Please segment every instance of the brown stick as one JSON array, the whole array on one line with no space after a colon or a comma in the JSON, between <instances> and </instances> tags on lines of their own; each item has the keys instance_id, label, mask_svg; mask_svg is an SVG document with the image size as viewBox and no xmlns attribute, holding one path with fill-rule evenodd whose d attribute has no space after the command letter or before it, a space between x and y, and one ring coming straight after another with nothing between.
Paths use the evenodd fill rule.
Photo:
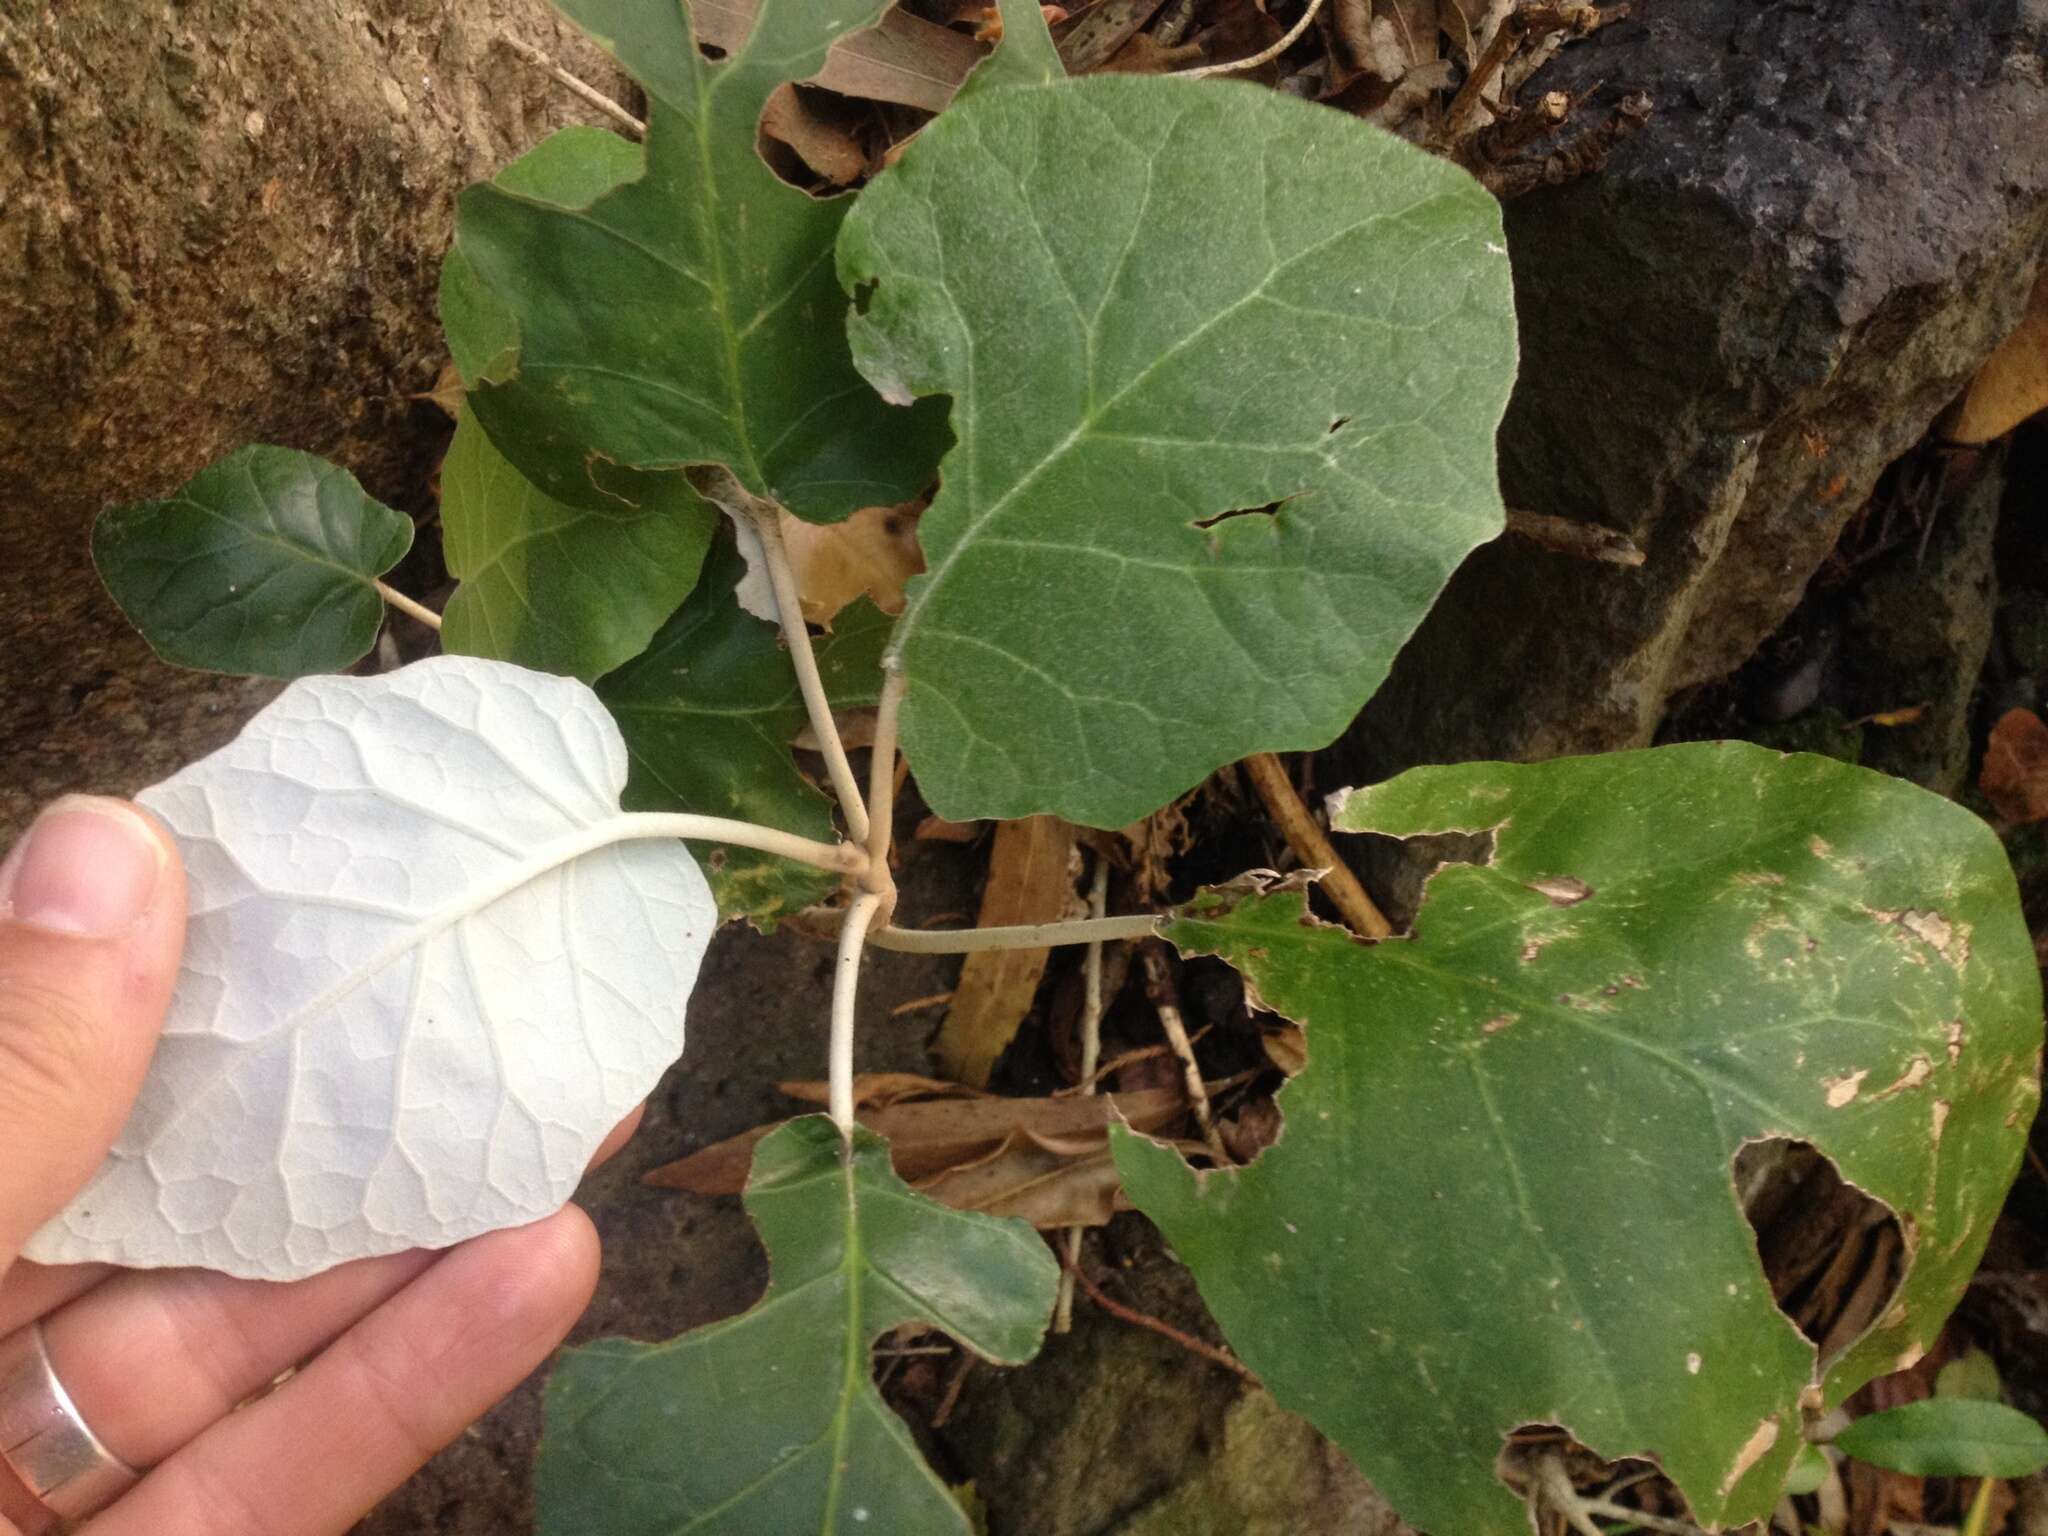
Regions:
<instances>
[{"instance_id":1,"label":"brown stick","mask_svg":"<svg viewBox=\"0 0 2048 1536\"><path fill-rule=\"evenodd\" d=\"M1159 1016L1164 1031L1182 1067L1187 1098L1203 1139L1219 1168L1233 1164L1215 1125L1208 1095L1183 1020L1163 944L1149 940L1140 949L1146 977L1146 991Z\"/></svg>"},{"instance_id":2,"label":"brown stick","mask_svg":"<svg viewBox=\"0 0 2048 1536\"><path fill-rule=\"evenodd\" d=\"M1257 1376L1240 1359L1159 1319L1112 1300L1081 1269L1075 1260L1062 1255L1063 1266L1093 1303L1106 1312L1122 1321L1154 1332L1172 1341L1191 1353L1236 1373L1255 1386L1260 1384Z\"/></svg>"},{"instance_id":3,"label":"brown stick","mask_svg":"<svg viewBox=\"0 0 2048 1536\"><path fill-rule=\"evenodd\" d=\"M1368 938L1380 939L1390 936L1394 929L1308 811L1278 758L1272 754L1256 754L1242 761L1256 789L1297 857L1307 866L1326 870L1319 885L1351 927Z\"/></svg>"}]
</instances>

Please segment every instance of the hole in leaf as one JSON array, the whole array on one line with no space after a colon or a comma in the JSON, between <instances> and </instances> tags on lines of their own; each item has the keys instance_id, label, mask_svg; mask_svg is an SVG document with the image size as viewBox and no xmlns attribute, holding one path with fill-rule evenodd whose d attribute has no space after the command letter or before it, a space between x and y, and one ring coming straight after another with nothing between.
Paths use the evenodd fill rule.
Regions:
<instances>
[{"instance_id":1,"label":"hole in leaf","mask_svg":"<svg viewBox=\"0 0 2048 1536\"><path fill-rule=\"evenodd\" d=\"M1566 1428L1553 1424L1530 1423L1507 1433L1495 1465L1496 1476L1519 1498L1545 1519L1531 1524L1546 1531L1578 1528L1563 1520L1566 1502L1577 1497L1607 1497L1627 1508L1674 1520L1688 1520L1691 1512L1655 1461L1637 1457L1608 1462L1577 1441Z\"/></svg>"},{"instance_id":2,"label":"hole in leaf","mask_svg":"<svg viewBox=\"0 0 2048 1536\"><path fill-rule=\"evenodd\" d=\"M728 56L728 51L724 48L715 44L700 40L697 45L700 53L706 60L716 63L724 61Z\"/></svg>"},{"instance_id":3,"label":"hole in leaf","mask_svg":"<svg viewBox=\"0 0 2048 1536\"><path fill-rule=\"evenodd\" d=\"M1260 516L1277 518L1281 504L1275 503L1262 506L1227 510L1207 518L1196 520L1190 525L1196 529L1207 530L1225 522L1246 517Z\"/></svg>"},{"instance_id":4,"label":"hole in leaf","mask_svg":"<svg viewBox=\"0 0 2048 1536\"><path fill-rule=\"evenodd\" d=\"M852 305L855 313L863 316L867 314L874 294L879 286L879 279L869 279L856 284L852 294Z\"/></svg>"},{"instance_id":5,"label":"hole in leaf","mask_svg":"<svg viewBox=\"0 0 2048 1536\"><path fill-rule=\"evenodd\" d=\"M1327 435L1334 435L1348 425L1352 418L1347 415L1334 417L1327 430Z\"/></svg>"},{"instance_id":6,"label":"hole in leaf","mask_svg":"<svg viewBox=\"0 0 2048 1536\"><path fill-rule=\"evenodd\" d=\"M1886 1314L1904 1272L1905 1246L1902 1226L1891 1209L1844 1180L1831 1160L1808 1142L1770 1137L1743 1144L1732 1161L1738 1201L1755 1234L1764 1272L1779 1308L1818 1349L1824 1366Z\"/></svg>"},{"instance_id":7,"label":"hole in leaf","mask_svg":"<svg viewBox=\"0 0 2048 1536\"><path fill-rule=\"evenodd\" d=\"M1427 897L1428 882L1442 869L1457 864L1485 866L1493 862L1496 837L1494 828L1396 837L1375 833L1332 833L1332 842L1375 896L1396 931L1409 931L1416 925Z\"/></svg>"}]
</instances>

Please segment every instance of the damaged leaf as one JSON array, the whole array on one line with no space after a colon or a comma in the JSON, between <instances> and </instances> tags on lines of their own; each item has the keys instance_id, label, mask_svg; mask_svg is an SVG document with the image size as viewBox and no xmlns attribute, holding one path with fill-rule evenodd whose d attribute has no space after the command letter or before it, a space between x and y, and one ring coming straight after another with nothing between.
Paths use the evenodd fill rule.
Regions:
<instances>
[{"instance_id":1,"label":"damaged leaf","mask_svg":"<svg viewBox=\"0 0 2048 1536\"><path fill-rule=\"evenodd\" d=\"M679 1532L816 1532L826 1536L968 1536L966 1518L871 1379L871 1347L882 1334L909 1322L940 1327L981 1358L1014 1365L1037 1354L1054 1298L1059 1270L1042 1240L1026 1224L948 1210L910 1191L892 1171L882 1139L860 1129L848 1149L829 1120L815 1115L790 1123L763 1140L756 1154L745 1201L770 1257L771 1282L761 1301L744 1313L658 1344L605 1338L567 1352L547 1385L536 1485L540 1526L558 1536L646 1536Z\"/></svg>"},{"instance_id":2,"label":"damaged leaf","mask_svg":"<svg viewBox=\"0 0 2048 1536\"><path fill-rule=\"evenodd\" d=\"M1800 1440L1802 1394L1818 1380L1825 1407L1928 1348L1970 1276L2019 1159L2038 1098L2041 991L2010 868L1989 829L1962 809L1899 781L1818 757L1786 757L1744 744L1703 744L1537 764L1427 768L1339 799L1332 826L1394 835L1491 830L1491 861L1437 870L1411 937L1368 945L1309 918L1299 892L1209 897L1169 931L1185 951L1219 954L1307 1034L1307 1066L1279 1095L1285 1130L1250 1168L1197 1176L1174 1154L1127 1135L1115 1138L1128 1192L1190 1264L1229 1341L1282 1401L1330 1435L1413 1523L1466 1536L1515 1536L1525 1513L1492 1471L1504 1434L1528 1422L1558 1423L1602 1457L1657 1456L1705 1525L1739 1524L1770 1512ZM1875 1327L1827 1363L1776 1308L1735 1195L1730 1162L1745 1142L1767 1136L1808 1141L1904 1225L1906 1275ZM1549 892L1568 879L1587 894L1562 905Z\"/></svg>"},{"instance_id":3,"label":"damaged leaf","mask_svg":"<svg viewBox=\"0 0 2048 1536\"><path fill-rule=\"evenodd\" d=\"M928 570L911 581L891 652L908 681L902 743L932 809L954 820L1050 813L1096 827L1124 826L1249 751L1323 746L1352 719L1465 553L1503 528L1492 441L1516 366L1512 305L1498 206L1466 173L1344 115L1240 84L1111 76L977 92L927 127L896 166L869 183L839 236L839 277L864 303L848 321L859 369L890 399L949 394L956 443L919 530Z\"/></svg>"},{"instance_id":4,"label":"damaged leaf","mask_svg":"<svg viewBox=\"0 0 2048 1536\"><path fill-rule=\"evenodd\" d=\"M847 301L834 282L830 255L848 201L814 198L778 179L757 151L757 125L775 88L817 72L835 38L872 25L886 8L882 0L829 0L760 6L751 30L717 63L698 51L688 7L627 0L565 0L561 8L602 42L648 93L647 143L595 150L586 129L576 142L590 169L574 180L507 173L463 192L444 287L444 319L470 392L466 404L525 475L560 500L587 506L621 496L617 472L722 464L751 492L821 521L922 491L945 439L942 410L892 410L856 374L842 338ZM526 159L552 153L550 139Z\"/></svg>"}]
</instances>

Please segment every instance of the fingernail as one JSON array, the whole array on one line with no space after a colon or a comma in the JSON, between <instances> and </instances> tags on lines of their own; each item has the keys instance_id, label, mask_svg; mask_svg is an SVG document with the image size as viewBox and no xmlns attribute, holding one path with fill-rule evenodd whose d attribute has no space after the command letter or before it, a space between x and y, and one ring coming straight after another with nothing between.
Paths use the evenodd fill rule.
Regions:
<instances>
[{"instance_id":1,"label":"fingernail","mask_svg":"<svg viewBox=\"0 0 2048 1536\"><path fill-rule=\"evenodd\" d=\"M92 938L114 937L132 928L150 908L166 861L164 846L139 812L123 801L75 794L52 803L0 866L0 917L46 932Z\"/></svg>"}]
</instances>

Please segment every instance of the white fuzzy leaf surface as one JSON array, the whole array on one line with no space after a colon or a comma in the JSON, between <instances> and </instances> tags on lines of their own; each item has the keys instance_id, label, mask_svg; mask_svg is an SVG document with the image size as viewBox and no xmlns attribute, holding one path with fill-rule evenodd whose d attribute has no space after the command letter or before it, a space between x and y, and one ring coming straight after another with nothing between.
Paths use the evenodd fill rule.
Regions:
<instances>
[{"instance_id":1,"label":"white fuzzy leaf surface","mask_svg":"<svg viewBox=\"0 0 2048 1536\"><path fill-rule=\"evenodd\" d=\"M619 803L628 761L614 722L583 683L484 659L440 656L375 678L321 677L294 682L229 745L137 797L177 834L191 886L189 938L170 1016L135 1109L104 1166L25 1251L43 1264L99 1260L134 1266L201 1265L245 1276L290 1280L354 1258L458 1240L542 1217L567 1201L597 1145L682 1051L684 1006L717 917L703 877L679 840L626 841Z\"/></svg>"}]
</instances>

